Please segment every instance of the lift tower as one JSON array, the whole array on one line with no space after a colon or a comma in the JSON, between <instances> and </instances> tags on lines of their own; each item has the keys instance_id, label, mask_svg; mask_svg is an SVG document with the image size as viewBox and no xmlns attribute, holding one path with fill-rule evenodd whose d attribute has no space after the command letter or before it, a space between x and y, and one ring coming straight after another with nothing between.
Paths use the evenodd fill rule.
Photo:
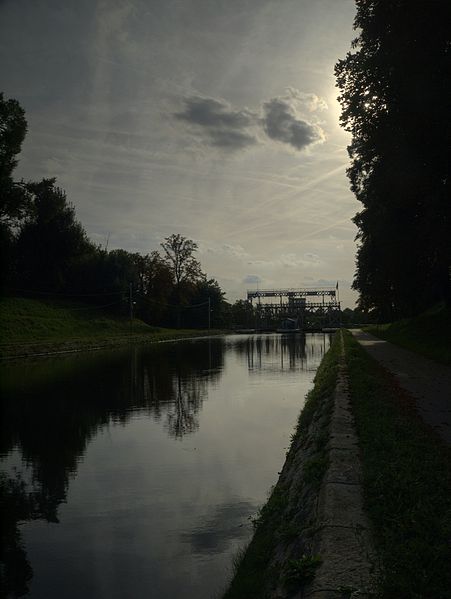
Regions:
<instances>
[{"instance_id":1,"label":"lift tower","mask_svg":"<svg viewBox=\"0 0 451 599\"><path fill-rule=\"evenodd\" d=\"M341 315L340 304L338 297L338 283L336 287L268 289L247 290L247 300L253 305L254 299L256 303L256 310L259 328L271 328L275 322L290 318L298 321L302 330L316 330L326 328L335 328L340 326Z\"/></svg>"}]
</instances>

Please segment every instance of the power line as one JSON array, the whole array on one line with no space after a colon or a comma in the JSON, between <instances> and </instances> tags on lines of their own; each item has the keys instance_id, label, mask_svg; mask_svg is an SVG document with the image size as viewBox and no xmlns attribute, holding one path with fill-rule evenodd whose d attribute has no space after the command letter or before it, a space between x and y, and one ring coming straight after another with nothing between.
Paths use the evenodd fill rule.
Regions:
<instances>
[{"instance_id":1,"label":"power line","mask_svg":"<svg viewBox=\"0 0 451 599\"><path fill-rule=\"evenodd\" d=\"M75 308L71 307L70 309L71 311L90 310L96 310L101 308L105 308L111 306L121 304L123 303L123 300L118 300L120 301L117 301L102 305L98 305L94 304L90 306L87 306Z\"/></svg>"},{"instance_id":2,"label":"power line","mask_svg":"<svg viewBox=\"0 0 451 599\"><path fill-rule=\"evenodd\" d=\"M208 300L204 302L198 304L192 305L178 305L161 302L145 296L134 296L136 297L140 297L146 299L146 301L150 301L150 302L158 304L158 305L170 308L183 309L181 310L195 308L207 305L208 304Z\"/></svg>"},{"instance_id":3,"label":"power line","mask_svg":"<svg viewBox=\"0 0 451 599\"><path fill-rule=\"evenodd\" d=\"M61 292L46 291L36 290L30 290L18 288L8 288L9 291L24 293L42 295L56 296L67 297L95 297L117 295L123 295L124 291L109 292L91 293L86 293L82 294Z\"/></svg>"}]
</instances>

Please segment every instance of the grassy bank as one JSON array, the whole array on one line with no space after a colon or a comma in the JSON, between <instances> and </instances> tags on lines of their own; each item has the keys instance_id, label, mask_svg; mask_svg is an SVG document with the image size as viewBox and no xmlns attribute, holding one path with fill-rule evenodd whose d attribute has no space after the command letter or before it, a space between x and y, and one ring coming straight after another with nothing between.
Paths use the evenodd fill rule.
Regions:
<instances>
[{"instance_id":1,"label":"grassy bank","mask_svg":"<svg viewBox=\"0 0 451 599\"><path fill-rule=\"evenodd\" d=\"M401 320L390 324L375 325L365 328L369 333L440 362L451 364L451 307L438 306L414 318Z\"/></svg>"},{"instance_id":2,"label":"grassy bank","mask_svg":"<svg viewBox=\"0 0 451 599\"><path fill-rule=\"evenodd\" d=\"M237 556L234 566L234 577L223 599L264 599L269 590L281 585L289 593L291 589L298 589L311 579L319 562L318 556L306 555L300 538L308 534L307 529L321 481L327 467L325 448L328 439L327 428L337 376L340 348L339 337L335 336L333 343L323 360L316 374L314 387L309 393L297 425L282 473L267 502L261 509L254 523L255 527L254 535L248 547ZM276 556L276 550L284 552L286 559L279 562ZM303 463L298 462L300 448L305 456Z\"/></svg>"},{"instance_id":3,"label":"grassy bank","mask_svg":"<svg viewBox=\"0 0 451 599\"><path fill-rule=\"evenodd\" d=\"M410 402L382 369L357 343L349 333L345 333L345 340L352 404L362 453L366 507L374 526L376 543L382 561L383 573L381 596L385 598L449 599L451 586L451 543L451 464L449 448L441 444L419 418Z\"/></svg>"},{"instance_id":4,"label":"grassy bank","mask_svg":"<svg viewBox=\"0 0 451 599\"><path fill-rule=\"evenodd\" d=\"M78 303L51 302L22 298L1 298L0 303L0 355L5 356L88 348L98 346L112 346L127 342L131 338L137 341L147 342L205 335L208 331L185 329L171 329L152 327L135 318L130 326L130 319L105 315L104 311ZM219 331L211 331L212 335Z\"/></svg>"}]
</instances>

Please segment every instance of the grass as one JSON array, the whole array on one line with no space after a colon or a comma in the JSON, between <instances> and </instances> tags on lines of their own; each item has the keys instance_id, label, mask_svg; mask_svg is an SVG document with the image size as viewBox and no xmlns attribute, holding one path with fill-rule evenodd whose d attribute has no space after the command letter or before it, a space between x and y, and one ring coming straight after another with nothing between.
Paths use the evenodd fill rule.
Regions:
<instances>
[{"instance_id":1,"label":"grass","mask_svg":"<svg viewBox=\"0 0 451 599\"><path fill-rule=\"evenodd\" d=\"M366 508L374 527L376 544L382 563L381 596L387 599L449 599L451 591L451 468L450 451L423 423L410 403L393 381L346 331L345 340L351 397L359 441L361 448Z\"/></svg>"},{"instance_id":2,"label":"grass","mask_svg":"<svg viewBox=\"0 0 451 599\"><path fill-rule=\"evenodd\" d=\"M303 555L301 558L288 560L284 577L288 589L292 589L296 591L300 585L304 585L314 578L316 569L318 568L322 561L319 556L313 556Z\"/></svg>"},{"instance_id":3,"label":"grass","mask_svg":"<svg viewBox=\"0 0 451 599\"><path fill-rule=\"evenodd\" d=\"M7 297L0 299L0 352L4 355L15 355L20 352L47 351L60 348L61 346L78 348L94 346L98 343L114 345L127 340L132 336L135 340L156 341L200 335L204 335L208 332L188 329L171 329L152 327L138 319L134 319L131 326L128 318L105 315L101 310L82 304ZM211 331L212 335L218 331Z\"/></svg>"},{"instance_id":4,"label":"grass","mask_svg":"<svg viewBox=\"0 0 451 599\"><path fill-rule=\"evenodd\" d=\"M63 340L68 338L91 337L96 337L100 335L117 335L130 333L130 323L127 319L110 316L105 316L101 311L81 303L49 302L25 298L8 298L0 299L0 329L2 341L13 343L22 341L27 342L40 341L52 339L57 340ZM135 320L132 325L136 333L150 332L151 328L141 321Z\"/></svg>"},{"instance_id":5,"label":"grass","mask_svg":"<svg viewBox=\"0 0 451 599\"><path fill-rule=\"evenodd\" d=\"M401 320L389 324L375 325L365 328L369 333L435 360L447 364L451 364L451 308L439 305L414 318Z\"/></svg>"},{"instance_id":6,"label":"grass","mask_svg":"<svg viewBox=\"0 0 451 599\"><path fill-rule=\"evenodd\" d=\"M241 550L234 563L234 576L223 599L265 599L268 590L278 578L284 583L288 593L293 585L298 587L312 578L320 560L319 556L302 555L279 566L272 561L277 544L291 542L302 535L302 526L290 520L290 507L288 503L288 485L281 477L273 489L267 502L260 511L254 523L255 529L253 538L246 550ZM286 465L296 459L296 448L308 435L313 447L313 455L306 463L307 467L303 484L297 490L299 499L307 484L312 490L312 496L317 490L326 466L324 455L326 438L322 429L317 430L314 436L311 431L310 426L320 410L325 408L325 404L331 397L336 386L340 348L339 337L335 336L333 343L323 360L316 374L314 388L308 393L305 405L299 417L296 431L293 436L290 450L288 451Z\"/></svg>"}]
</instances>

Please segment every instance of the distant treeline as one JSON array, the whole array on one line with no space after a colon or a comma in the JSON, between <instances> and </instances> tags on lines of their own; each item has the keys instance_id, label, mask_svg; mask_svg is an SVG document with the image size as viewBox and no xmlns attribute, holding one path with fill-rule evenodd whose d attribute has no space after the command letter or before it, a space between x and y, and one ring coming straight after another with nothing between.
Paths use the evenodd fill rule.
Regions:
<instances>
[{"instance_id":1,"label":"distant treeline","mask_svg":"<svg viewBox=\"0 0 451 599\"><path fill-rule=\"evenodd\" d=\"M352 135L352 142L348 149L352 162L348 172L352 190L363 206L354 219L358 227L359 244L354 288L360 292L360 307L365 310L374 310L384 320L413 315L441 301L450 302L451 234L451 121L449 113L451 105L451 6L450 0L357 0L357 13L355 21L358 36L353 43L353 51L336 64L337 84L341 91L342 124Z\"/></svg>"},{"instance_id":2,"label":"distant treeline","mask_svg":"<svg viewBox=\"0 0 451 599\"><path fill-rule=\"evenodd\" d=\"M15 99L5 99L0 93L0 246L2 266L2 293L44 299L63 299L91 304L111 313L128 314L132 303L134 314L150 324L157 325L207 328L209 323L208 310L210 304L210 323L212 327L226 326L231 322L233 309L224 299L224 294L216 280L207 277L195 255L197 248L196 243L178 234L171 235L164 240L160 250L143 255L119 249L109 251L89 241L83 226L76 218L74 206L67 200L65 192L56 185L55 179L44 179L38 182L15 181L12 176L17 163L16 158L26 134L27 126L24 111Z\"/></svg>"}]
</instances>

